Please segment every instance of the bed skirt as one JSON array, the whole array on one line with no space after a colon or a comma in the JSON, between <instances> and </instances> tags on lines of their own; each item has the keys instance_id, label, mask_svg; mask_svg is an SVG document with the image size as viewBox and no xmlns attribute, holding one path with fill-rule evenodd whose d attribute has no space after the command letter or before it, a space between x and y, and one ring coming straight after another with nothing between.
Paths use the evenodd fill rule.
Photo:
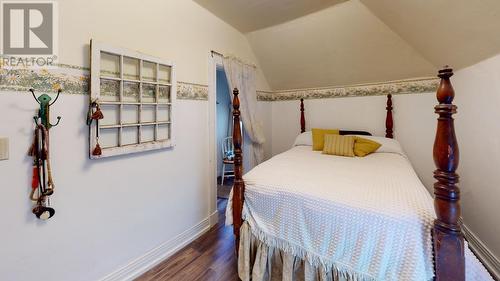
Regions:
<instances>
[{"instance_id":1,"label":"bed skirt","mask_svg":"<svg viewBox=\"0 0 500 281\"><path fill-rule=\"evenodd\" d=\"M341 280L344 281L371 281L375 278L354 272L348 268L339 266L326 266L322 264L312 264L300 253L292 253L291 249L285 250L285 247L278 242L272 241L261 234L253 234L249 223L245 221L240 230L240 244L238 262L238 270L239 276L242 281L333 281Z\"/></svg>"},{"instance_id":2,"label":"bed skirt","mask_svg":"<svg viewBox=\"0 0 500 281\"><path fill-rule=\"evenodd\" d=\"M275 240L269 237L255 229L251 229L250 224L245 220L240 230L240 244L238 256L238 272L239 276L242 281L371 281L377 279L368 275L354 271L349 267L336 264L331 265L326 265L322 263L318 263L305 253L299 252L284 243ZM468 243L466 241L464 250L466 266L466 281L493 281L493 279L481 263L468 247Z\"/></svg>"}]
</instances>

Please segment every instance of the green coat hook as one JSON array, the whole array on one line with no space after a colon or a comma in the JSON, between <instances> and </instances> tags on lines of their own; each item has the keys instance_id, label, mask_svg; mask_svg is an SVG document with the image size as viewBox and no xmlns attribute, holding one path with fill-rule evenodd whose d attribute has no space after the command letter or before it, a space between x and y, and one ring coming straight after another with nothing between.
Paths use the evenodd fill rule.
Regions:
<instances>
[{"instance_id":1,"label":"green coat hook","mask_svg":"<svg viewBox=\"0 0 500 281\"><path fill-rule=\"evenodd\" d=\"M50 119L49 121L50 115L50 106L52 106L57 100L58 99L61 92L61 89L58 90L57 95L53 102L51 102L51 98L49 95L45 94L40 95L37 99L33 89L28 90L31 92L34 98L40 106L40 108L38 112L38 116L35 116L35 123L39 123L36 121L39 119L41 120L41 124L43 124L47 130L59 124L61 117L59 116L58 115L57 120L56 124L50 124Z\"/></svg>"},{"instance_id":2,"label":"green coat hook","mask_svg":"<svg viewBox=\"0 0 500 281\"><path fill-rule=\"evenodd\" d=\"M35 202L32 212L40 219L45 220L50 218L55 214L55 210L50 205L50 197L54 192L55 185L52 176L52 171L50 163L49 150L49 129L59 124L61 117L58 115L56 124L50 124L50 108L57 100L62 90L58 90L56 98L51 102L51 98L48 94L43 94L36 98L34 90L29 89L36 101L40 106L37 116L33 116L36 126L34 133L33 142L29 150L28 154L33 157L32 190L30 194L30 199Z\"/></svg>"}]
</instances>

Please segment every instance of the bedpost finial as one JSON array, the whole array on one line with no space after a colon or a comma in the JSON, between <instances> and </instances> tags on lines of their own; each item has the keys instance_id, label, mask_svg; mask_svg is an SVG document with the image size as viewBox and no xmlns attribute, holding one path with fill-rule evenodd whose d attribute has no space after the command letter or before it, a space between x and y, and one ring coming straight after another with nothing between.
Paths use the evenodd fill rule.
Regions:
<instances>
[{"instance_id":1,"label":"bedpost finial","mask_svg":"<svg viewBox=\"0 0 500 281\"><path fill-rule=\"evenodd\" d=\"M441 78L441 81L437 91L437 98L440 104L451 104L453 101L455 95L454 90L452 86L450 81L450 77L453 76L453 69L446 65L442 69L438 71L438 77Z\"/></svg>"},{"instance_id":2,"label":"bedpost finial","mask_svg":"<svg viewBox=\"0 0 500 281\"><path fill-rule=\"evenodd\" d=\"M393 119L392 112L393 108L392 99L392 95L390 94L387 95L386 112L386 132L385 137L388 138L394 138L393 131Z\"/></svg>"},{"instance_id":3,"label":"bedpost finial","mask_svg":"<svg viewBox=\"0 0 500 281\"><path fill-rule=\"evenodd\" d=\"M237 88L234 88L233 93L233 112L233 116L239 115L240 113L239 109L240 105L239 98L238 99L239 92Z\"/></svg>"},{"instance_id":4,"label":"bedpost finial","mask_svg":"<svg viewBox=\"0 0 500 281\"><path fill-rule=\"evenodd\" d=\"M452 76L453 74L453 70L450 66L446 65L445 64L442 69L438 71L438 77L443 78L448 78Z\"/></svg>"},{"instance_id":5,"label":"bedpost finial","mask_svg":"<svg viewBox=\"0 0 500 281\"><path fill-rule=\"evenodd\" d=\"M300 100L300 132L303 133L305 132L305 119L304 110L305 112L304 105L304 100L302 97Z\"/></svg>"}]
</instances>

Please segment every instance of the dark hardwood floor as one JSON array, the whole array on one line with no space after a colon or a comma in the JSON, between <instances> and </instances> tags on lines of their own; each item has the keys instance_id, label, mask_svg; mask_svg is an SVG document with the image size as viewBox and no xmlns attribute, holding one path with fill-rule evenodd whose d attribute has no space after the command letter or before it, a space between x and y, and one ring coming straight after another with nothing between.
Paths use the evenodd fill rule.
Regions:
<instances>
[{"instance_id":1,"label":"dark hardwood floor","mask_svg":"<svg viewBox=\"0 0 500 281\"><path fill-rule=\"evenodd\" d=\"M153 268L135 280L137 281L164 280L174 281L178 280L187 281L205 280L212 281L235 281L239 280L237 275L236 258L234 251L234 238L232 232L232 227L227 227L224 225L225 217L224 213L227 202L225 199L218 199L219 223L203 235L174 255Z\"/></svg>"}]
</instances>

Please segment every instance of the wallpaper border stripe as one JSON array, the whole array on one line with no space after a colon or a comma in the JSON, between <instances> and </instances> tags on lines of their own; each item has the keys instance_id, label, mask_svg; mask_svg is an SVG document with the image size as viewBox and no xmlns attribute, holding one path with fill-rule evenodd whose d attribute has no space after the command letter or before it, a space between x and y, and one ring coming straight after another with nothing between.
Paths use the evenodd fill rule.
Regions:
<instances>
[{"instance_id":1,"label":"wallpaper border stripe","mask_svg":"<svg viewBox=\"0 0 500 281\"><path fill-rule=\"evenodd\" d=\"M439 79L434 77L425 77L419 78L391 81L343 86L333 87L315 88L273 91L258 91L258 100L265 101L278 101L306 99L314 99L335 98L369 96L377 96L390 94L394 95L403 94L419 94L423 93L436 92L439 85Z\"/></svg>"},{"instance_id":2,"label":"wallpaper border stripe","mask_svg":"<svg viewBox=\"0 0 500 281\"><path fill-rule=\"evenodd\" d=\"M435 92L439 84L439 79L432 77L419 78L393 81L333 87L315 88L287 90L269 91L257 91L257 100L262 101L281 101L305 99L317 99L351 97L406 94L417 94ZM64 64L59 64L58 68L34 70L26 69L14 69L12 70L0 69L0 91L12 91L27 92L29 88L34 88L39 92L53 93L57 89L62 88L64 94L88 94L89 90L89 69L84 67ZM199 100L208 101L208 85L178 81L177 86L177 98L183 100Z\"/></svg>"},{"instance_id":3,"label":"wallpaper border stripe","mask_svg":"<svg viewBox=\"0 0 500 281\"><path fill-rule=\"evenodd\" d=\"M60 64L58 68L50 69L14 69L10 70L4 69L0 69L0 91L15 91L28 93L29 88L34 88L37 92L46 93L54 93L57 89L62 88L64 94L79 95L85 95L89 94L89 68ZM208 100L208 86L204 85L180 81L177 82L177 99L188 100Z\"/></svg>"}]
</instances>

